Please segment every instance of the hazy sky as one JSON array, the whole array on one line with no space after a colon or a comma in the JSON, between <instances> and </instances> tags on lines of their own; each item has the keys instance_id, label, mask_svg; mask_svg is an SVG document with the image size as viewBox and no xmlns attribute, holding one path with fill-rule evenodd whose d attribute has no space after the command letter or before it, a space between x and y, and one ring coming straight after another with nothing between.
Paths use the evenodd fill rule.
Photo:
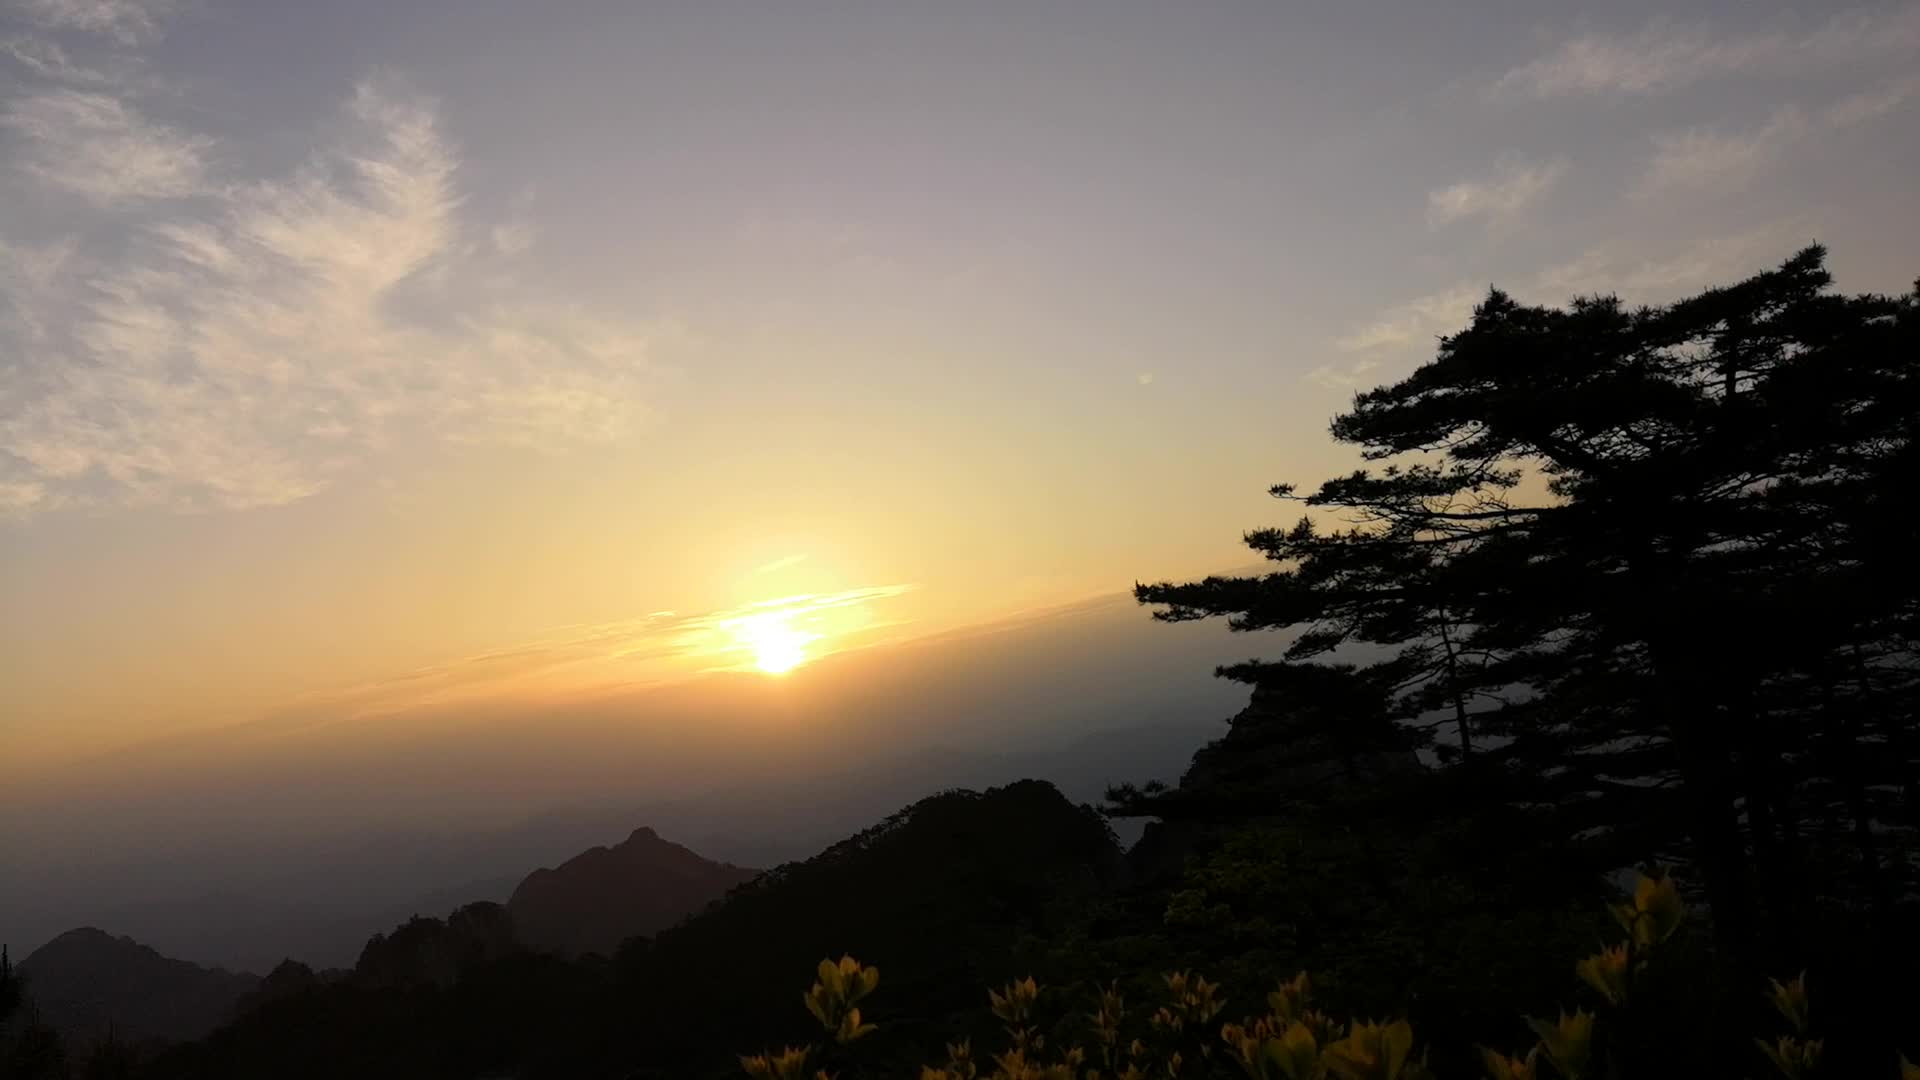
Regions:
<instances>
[{"instance_id":1,"label":"hazy sky","mask_svg":"<svg viewBox=\"0 0 1920 1080\"><path fill-rule=\"evenodd\" d=\"M1410 371L1491 283L1543 302L1600 289L1651 300L1763 268L1815 238L1829 244L1842 288L1901 290L1920 272L1920 5L1417 3L700 3L334 0L4 0L0 83L0 778L171 734L298 712L363 715L412 706L541 702L716 668L771 666L1246 562L1240 531L1289 516L1262 491L1348 465L1324 431L1353 388Z\"/></svg>"}]
</instances>

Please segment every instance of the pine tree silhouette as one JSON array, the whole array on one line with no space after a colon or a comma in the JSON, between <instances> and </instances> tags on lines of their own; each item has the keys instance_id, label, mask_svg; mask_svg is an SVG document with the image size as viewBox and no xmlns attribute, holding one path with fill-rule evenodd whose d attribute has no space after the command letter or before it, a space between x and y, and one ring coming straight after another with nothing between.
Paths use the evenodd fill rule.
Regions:
<instances>
[{"instance_id":1,"label":"pine tree silhouette","mask_svg":"<svg viewBox=\"0 0 1920 1080\"><path fill-rule=\"evenodd\" d=\"M1167 621L1224 616L1236 630L1285 629L1296 635L1279 660L1222 672L1279 687L1307 713L1317 702L1300 684L1308 665L1358 651L1381 657L1349 672L1385 696L1388 725L1372 705L1354 709L1345 725L1381 752L1426 745L1436 770L1473 768L1484 783L1447 789L1459 796L1496 797L1545 811L1604 868L1650 852L1687 863L1706 891L1729 986L1750 986L1762 941L1791 965L1808 911L1819 905L1887 912L1914 885L1916 647L1920 618L1910 493L1919 489L1920 298L1834 295L1821 247L1809 247L1773 271L1666 306L1631 309L1612 296L1580 299L1564 309L1530 306L1491 291L1464 330L1441 341L1436 358L1399 382L1359 394L1331 431L1376 464L1301 495L1289 484L1272 491L1309 509L1294 527L1252 531L1246 541L1278 566L1266 575L1137 586L1137 597Z\"/></svg>"}]
</instances>

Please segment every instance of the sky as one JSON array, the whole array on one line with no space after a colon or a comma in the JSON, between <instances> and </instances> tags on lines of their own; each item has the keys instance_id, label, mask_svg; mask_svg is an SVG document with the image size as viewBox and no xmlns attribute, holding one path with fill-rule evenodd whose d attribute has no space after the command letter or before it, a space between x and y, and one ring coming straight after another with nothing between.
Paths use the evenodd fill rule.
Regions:
<instances>
[{"instance_id":1,"label":"sky","mask_svg":"<svg viewBox=\"0 0 1920 1080\"><path fill-rule=\"evenodd\" d=\"M307 760L284 733L321 731L364 752L337 775L372 787L369 746L459 744L482 714L499 747L553 743L555 711L650 716L664 693L698 716L733 715L734 694L852 693L913 648L995 628L1052 626L1071 681L1113 675L1070 613L1145 581L1244 567L1243 531L1287 517L1264 491L1353 466L1325 430L1355 390L1411 372L1492 284L1538 303L1603 291L1652 302L1759 271L1818 239L1845 290L1904 291L1920 271L1920 3L1804 3L674 3L472 0L0 0L0 787L45 808L97 797L104 777L171 800L258 768L265 738L288 770ZM712 721L653 722L663 763ZM587 774L564 772L512 800L530 811ZM909 693L886 723L915 724Z\"/></svg>"}]
</instances>

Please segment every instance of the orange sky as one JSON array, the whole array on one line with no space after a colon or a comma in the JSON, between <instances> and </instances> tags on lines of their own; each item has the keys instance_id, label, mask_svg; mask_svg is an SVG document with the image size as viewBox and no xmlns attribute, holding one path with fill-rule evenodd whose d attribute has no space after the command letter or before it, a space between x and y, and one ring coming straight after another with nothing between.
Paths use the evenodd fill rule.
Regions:
<instances>
[{"instance_id":1,"label":"orange sky","mask_svg":"<svg viewBox=\"0 0 1920 1080\"><path fill-rule=\"evenodd\" d=\"M1601 291L1656 301L1755 272L1820 239L1844 290L1905 289L1919 242L1913 5L1761 11L1721 2L1680 28L1627 6L1473 25L1421 4L1384 20L1354 7L1123 5L1094 19L1070 5L951 5L910 18L800 5L740 21L700 4L56 3L9 13L0 82L0 782L174 735L378 696L443 704L553 701L723 668L801 665L850 646L915 637L1246 563L1242 531L1292 519L1263 493L1354 466L1325 428L1355 390L1411 372L1493 282L1530 302Z\"/></svg>"}]
</instances>

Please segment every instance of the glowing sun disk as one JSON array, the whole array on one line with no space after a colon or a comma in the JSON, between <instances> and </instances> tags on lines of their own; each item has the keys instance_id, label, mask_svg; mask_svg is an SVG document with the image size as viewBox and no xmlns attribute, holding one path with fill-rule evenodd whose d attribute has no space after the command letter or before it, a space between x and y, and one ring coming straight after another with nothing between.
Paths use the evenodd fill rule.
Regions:
<instances>
[{"instance_id":1,"label":"glowing sun disk","mask_svg":"<svg viewBox=\"0 0 1920 1080\"><path fill-rule=\"evenodd\" d=\"M753 616L740 620L734 628L735 635L743 648L752 653L756 667L767 674L784 674L807 660L806 646L817 636L796 629L788 623L789 613L780 612Z\"/></svg>"}]
</instances>

